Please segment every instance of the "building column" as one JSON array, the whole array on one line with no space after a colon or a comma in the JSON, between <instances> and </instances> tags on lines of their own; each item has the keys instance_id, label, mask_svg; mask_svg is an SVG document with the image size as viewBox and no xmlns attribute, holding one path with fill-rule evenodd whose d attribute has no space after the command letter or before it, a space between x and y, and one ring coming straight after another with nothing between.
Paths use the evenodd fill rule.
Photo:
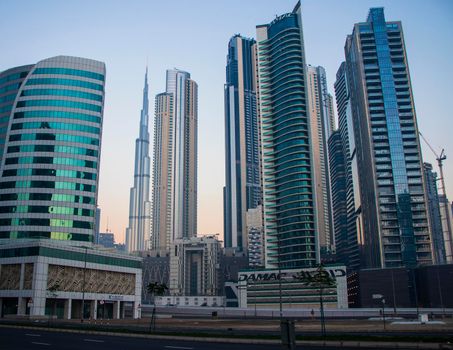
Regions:
<instances>
[{"instance_id":1,"label":"building column","mask_svg":"<svg viewBox=\"0 0 453 350\"><path fill-rule=\"evenodd\" d=\"M120 317L120 301L115 301L113 305L113 319L119 319Z\"/></svg>"},{"instance_id":2,"label":"building column","mask_svg":"<svg viewBox=\"0 0 453 350\"><path fill-rule=\"evenodd\" d=\"M94 320L98 319L97 318L97 304L98 304L97 300L93 300L91 301L90 302L90 318Z\"/></svg>"},{"instance_id":3,"label":"building column","mask_svg":"<svg viewBox=\"0 0 453 350\"><path fill-rule=\"evenodd\" d=\"M30 311L30 316L45 316L45 308L47 289L48 265L47 263L43 261L46 258L39 256L37 261L34 266L33 281L32 283L33 289L32 303Z\"/></svg>"},{"instance_id":4,"label":"building column","mask_svg":"<svg viewBox=\"0 0 453 350\"><path fill-rule=\"evenodd\" d=\"M66 301L65 299L64 310L64 319L71 319L72 307L72 299L67 299Z\"/></svg>"},{"instance_id":5,"label":"building column","mask_svg":"<svg viewBox=\"0 0 453 350\"><path fill-rule=\"evenodd\" d=\"M133 317L134 319L138 319L141 318L141 313L140 302L136 300L133 303Z\"/></svg>"},{"instance_id":6,"label":"building column","mask_svg":"<svg viewBox=\"0 0 453 350\"><path fill-rule=\"evenodd\" d=\"M17 315L26 315L27 298L22 297L18 297L18 302Z\"/></svg>"}]
</instances>

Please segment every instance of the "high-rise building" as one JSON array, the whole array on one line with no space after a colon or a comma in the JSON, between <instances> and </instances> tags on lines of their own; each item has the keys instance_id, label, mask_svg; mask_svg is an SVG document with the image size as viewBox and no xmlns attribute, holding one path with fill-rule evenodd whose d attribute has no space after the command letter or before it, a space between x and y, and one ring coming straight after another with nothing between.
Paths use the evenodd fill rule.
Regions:
<instances>
[{"instance_id":1,"label":"high-rise building","mask_svg":"<svg viewBox=\"0 0 453 350\"><path fill-rule=\"evenodd\" d=\"M239 35L235 35L229 40L226 71L226 83L224 88L225 110L225 170L226 185L224 191L224 233L225 247L245 251L247 247L246 216L247 210L255 208L259 205L261 198L259 159L259 128L256 109L256 40L244 38Z\"/></svg>"},{"instance_id":2,"label":"high-rise building","mask_svg":"<svg viewBox=\"0 0 453 350\"><path fill-rule=\"evenodd\" d=\"M150 182L150 166L149 145L150 141L149 128L149 116L148 111L149 107L148 94L148 75L146 70L143 94L143 106L141 112L139 131L139 136L136 140L135 152L134 175L134 184L130 191L129 220L129 224L126 230L126 244L128 252L139 251L149 249L151 217L151 204L149 200Z\"/></svg>"},{"instance_id":3,"label":"high-rise building","mask_svg":"<svg viewBox=\"0 0 453 350\"><path fill-rule=\"evenodd\" d=\"M348 226L347 203L347 186L346 165L346 161L344 153L342 140L340 131L336 130L331 135L328 142L330 185L331 185L332 201L333 223L335 242L335 253L340 257L339 261L343 261L343 258L347 255L348 249Z\"/></svg>"},{"instance_id":4,"label":"high-rise building","mask_svg":"<svg viewBox=\"0 0 453 350\"><path fill-rule=\"evenodd\" d=\"M299 1L293 11L275 18L271 23L257 26L257 52L259 111L260 125L262 181L263 185L263 215L265 238L265 264L267 268L297 268L311 266L319 262L319 242L316 233L316 216L314 194L309 109L308 105L305 54L303 39L300 3Z\"/></svg>"},{"instance_id":5,"label":"high-rise building","mask_svg":"<svg viewBox=\"0 0 453 350\"><path fill-rule=\"evenodd\" d=\"M451 230L453 226L452 211L452 204L445 195L439 194L438 199L439 197L439 206L441 218L441 223L443 235L443 240L445 252L446 262L451 264L453 261L453 236Z\"/></svg>"},{"instance_id":6,"label":"high-rise building","mask_svg":"<svg viewBox=\"0 0 453 350\"><path fill-rule=\"evenodd\" d=\"M446 262L446 258L444 241L440 209L440 205L437 184L437 173L433 171L432 164L424 162L424 173L426 188L425 186L426 192L430 226L431 228L431 232L433 247L433 261L437 264L442 264Z\"/></svg>"},{"instance_id":7,"label":"high-rise building","mask_svg":"<svg viewBox=\"0 0 453 350\"><path fill-rule=\"evenodd\" d=\"M432 263L430 232L427 215L427 206L424 188L423 169L412 90L401 22L386 22L383 8L371 8L366 22L355 24L352 34L347 37L345 48L347 79L355 141L355 151L357 152L358 178L353 180L359 182L363 235L358 240L361 253L361 267L365 268L413 266Z\"/></svg>"},{"instance_id":8,"label":"high-rise building","mask_svg":"<svg viewBox=\"0 0 453 350\"><path fill-rule=\"evenodd\" d=\"M73 245L92 243L94 238L100 152L104 97L105 71L105 63L77 57L59 56L43 60L34 65L13 68L0 73L0 148L1 166L0 189L0 239L49 239L69 242Z\"/></svg>"},{"instance_id":9,"label":"high-rise building","mask_svg":"<svg viewBox=\"0 0 453 350\"><path fill-rule=\"evenodd\" d=\"M321 253L321 258L334 250L334 244L333 225L329 170L328 143L329 138L335 128L333 104L333 100L327 89L326 73L323 67L307 66L307 87L309 106L309 110L313 158L313 179L315 191L316 209L316 230L319 241Z\"/></svg>"},{"instance_id":10,"label":"high-rise building","mask_svg":"<svg viewBox=\"0 0 453 350\"><path fill-rule=\"evenodd\" d=\"M260 205L255 208L247 209L246 222L248 241L248 257L249 267L251 268L264 267L264 238L262 214L262 206Z\"/></svg>"},{"instance_id":11,"label":"high-rise building","mask_svg":"<svg viewBox=\"0 0 453 350\"><path fill-rule=\"evenodd\" d=\"M190 79L190 73L175 69L167 71L166 92L156 95L153 173L153 210L151 248L158 250L169 250L173 241L177 239L195 237L197 232L197 101L197 92L198 88L196 82Z\"/></svg>"}]
</instances>

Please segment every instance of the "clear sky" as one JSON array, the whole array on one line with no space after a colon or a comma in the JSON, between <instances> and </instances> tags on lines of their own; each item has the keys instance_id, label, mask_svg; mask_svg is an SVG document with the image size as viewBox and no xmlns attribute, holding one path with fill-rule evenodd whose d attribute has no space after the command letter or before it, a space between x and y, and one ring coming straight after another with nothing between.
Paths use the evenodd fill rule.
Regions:
<instances>
[{"instance_id":1,"label":"clear sky","mask_svg":"<svg viewBox=\"0 0 453 350\"><path fill-rule=\"evenodd\" d=\"M222 188L224 184L224 124L223 85L225 81L225 60L229 38L236 33L255 38L255 25L269 23L276 16L292 10L297 0L195 0L191 1L109 0L43 0L39 1L0 0L0 71L19 65L35 63L42 59L63 54L97 59L106 62L107 72L99 196L99 205L102 211L101 231L105 231L107 224L119 243L124 241L124 232L128 222L129 190L133 183L134 145L138 133L145 66L149 65L150 111L154 110L154 95L165 90L165 70L174 67L188 71L199 86L199 129L198 234L217 233L223 234ZM387 20L401 20L403 24L419 128L437 151L444 147L449 157L445 163L447 188L451 200L453 197L453 79L453 0L374 0L306 0L301 3L307 64L325 66L332 95L336 71L344 57L343 49L346 35L351 33L354 23L365 21L369 8L384 6ZM435 162L431 153L424 144L424 160Z\"/></svg>"}]
</instances>

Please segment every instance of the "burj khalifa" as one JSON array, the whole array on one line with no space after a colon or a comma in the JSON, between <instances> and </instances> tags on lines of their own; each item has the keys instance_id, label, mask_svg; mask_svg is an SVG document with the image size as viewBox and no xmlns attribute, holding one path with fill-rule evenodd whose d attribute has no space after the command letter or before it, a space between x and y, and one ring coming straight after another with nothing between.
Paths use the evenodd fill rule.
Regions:
<instances>
[{"instance_id":1,"label":"burj khalifa","mask_svg":"<svg viewBox=\"0 0 453 350\"><path fill-rule=\"evenodd\" d=\"M143 106L141 112L139 136L136 140L135 155L134 178L134 185L130 191L129 224L126 230L126 245L128 253L148 249L148 242L150 238L151 222L151 202L149 201L150 179L150 163L149 148L150 140L148 107L149 109L148 92L148 71L146 70L143 94Z\"/></svg>"}]
</instances>

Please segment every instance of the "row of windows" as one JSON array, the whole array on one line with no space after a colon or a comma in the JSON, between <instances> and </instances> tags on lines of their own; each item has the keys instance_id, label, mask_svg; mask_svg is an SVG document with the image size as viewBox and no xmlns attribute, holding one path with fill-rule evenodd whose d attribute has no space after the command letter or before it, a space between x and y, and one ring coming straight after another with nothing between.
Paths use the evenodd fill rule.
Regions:
<instances>
[{"instance_id":1,"label":"row of windows","mask_svg":"<svg viewBox=\"0 0 453 350\"><path fill-rule=\"evenodd\" d=\"M47 213L52 214L73 215L90 217L94 217L94 211L89 209L77 208L66 207L56 206L36 206L19 205L15 206L0 206L0 213Z\"/></svg>"},{"instance_id":2,"label":"row of windows","mask_svg":"<svg viewBox=\"0 0 453 350\"><path fill-rule=\"evenodd\" d=\"M16 134L10 135L9 140L10 142L19 141L39 140L58 141L62 141L72 143L80 143L94 145L99 146L99 138L94 138L76 135L61 134L47 133L28 133L26 134Z\"/></svg>"},{"instance_id":3,"label":"row of windows","mask_svg":"<svg viewBox=\"0 0 453 350\"><path fill-rule=\"evenodd\" d=\"M92 236L87 234L81 234L61 232L53 232L31 231L0 231L0 239L41 239L43 238L61 240L67 240L84 241L88 242L93 240ZM39 247L33 247L29 248L18 248L14 249L14 253L6 255L5 253L12 250L0 250L0 256L3 257L33 256L39 254ZM25 254L20 256L20 253Z\"/></svg>"},{"instance_id":4,"label":"row of windows","mask_svg":"<svg viewBox=\"0 0 453 350\"><path fill-rule=\"evenodd\" d=\"M90 89L99 91L103 91L104 89L102 85L84 81L70 79L48 78L35 78L33 79L29 79L26 84L27 86L34 85L57 85L72 86Z\"/></svg>"},{"instance_id":5,"label":"row of windows","mask_svg":"<svg viewBox=\"0 0 453 350\"><path fill-rule=\"evenodd\" d=\"M74 69L67 68L51 67L43 67L41 68L36 68L33 72L33 74L56 74L69 75L85 77L102 81L105 79L104 75L97 73L89 71Z\"/></svg>"},{"instance_id":6,"label":"row of windows","mask_svg":"<svg viewBox=\"0 0 453 350\"><path fill-rule=\"evenodd\" d=\"M0 104L2 104L6 102L12 101L16 98L17 94L16 93L12 93L12 94L7 95L0 98Z\"/></svg>"},{"instance_id":7,"label":"row of windows","mask_svg":"<svg viewBox=\"0 0 453 350\"><path fill-rule=\"evenodd\" d=\"M90 149L77 147L58 145L22 145L20 146L9 146L7 150L8 154L12 153L25 152L48 152L65 153L79 155L84 155L88 156L97 157L99 151Z\"/></svg>"},{"instance_id":8,"label":"row of windows","mask_svg":"<svg viewBox=\"0 0 453 350\"><path fill-rule=\"evenodd\" d=\"M4 170L2 175L3 177L20 176L53 176L64 177L77 178L91 180L96 180L96 173L72 170L62 169L36 168L38 169L26 168L21 168L19 169L8 169Z\"/></svg>"},{"instance_id":9,"label":"row of windows","mask_svg":"<svg viewBox=\"0 0 453 350\"><path fill-rule=\"evenodd\" d=\"M2 218L0 221L0 226L40 226L63 227L71 228L88 229L93 229L93 223L84 221L73 220L57 219L30 218Z\"/></svg>"},{"instance_id":10,"label":"row of windows","mask_svg":"<svg viewBox=\"0 0 453 350\"><path fill-rule=\"evenodd\" d=\"M93 161L78 159L58 157L14 157L5 159L5 165L20 164L53 164L60 165L75 166L91 168L97 168L97 162Z\"/></svg>"},{"instance_id":11,"label":"row of windows","mask_svg":"<svg viewBox=\"0 0 453 350\"><path fill-rule=\"evenodd\" d=\"M23 101L18 101L16 108L28 107L45 106L57 107L72 108L88 110L97 112L101 112L102 108L101 106L80 102L64 100L27 100Z\"/></svg>"},{"instance_id":12,"label":"row of windows","mask_svg":"<svg viewBox=\"0 0 453 350\"><path fill-rule=\"evenodd\" d=\"M88 126L84 125L70 123L56 122L26 122L24 123L18 123L12 124L11 129L12 130L35 129L47 129L66 130L77 131L95 134L99 134L101 130L97 127Z\"/></svg>"},{"instance_id":13,"label":"row of windows","mask_svg":"<svg viewBox=\"0 0 453 350\"><path fill-rule=\"evenodd\" d=\"M32 181L12 181L0 182L0 189L21 188L44 188L61 189L78 191L95 192L97 186L93 185L72 182L58 181L50 181L34 180Z\"/></svg>"},{"instance_id":14,"label":"row of windows","mask_svg":"<svg viewBox=\"0 0 453 350\"><path fill-rule=\"evenodd\" d=\"M23 90L20 96L63 96L79 98L93 100L97 101L102 102L102 95L84 92L82 91L62 89L32 89L28 90Z\"/></svg>"},{"instance_id":15,"label":"row of windows","mask_svg":"<svg viewBox=\"0 0 453 350\"><path fill-rule=\"evenodd\" d=\"M24 78L27 76L28 72L20 72L16 73L10 74L2 78L0 78L0 85L1 85L7 82Z\"/></svg>"},{"instance_id":16,"label":"row of windows","mask_svg":"<svg viewBox=\"0 0 453 350\"><path fill-rule=\"evenodd\" d=\"M18 112L14 113L14 119L29 118L53 118L70 119L74 119L91 122L96 123L100 123L101 119L100 117L82 113L78 113L61 111L43 111L32 111Z\"/></svg>"},{"instance_id":17,"label":"row of windows","mask_svg":"<svg viewBox=\"0 0 453 350\"><path fill-rule=\"evenodd\" d=\"M0 201L49 201L62 202L77 203L88 204L95 205L95 198L87 196L74 195L59 193L4 193L0 195Z\"/></svg>"},{"instance_id":18,"label":"row of windows","mask_svg":"<svg viewBox=\"0 0 453 350\"><path fill-rule=\"evenodd\" d=\"M21 85L22 84L9 84L11 85L7 85L1 88L0 89L0 94L2 94L9 91L14 91L19 89Z\"/></svg>"}]
</instances>

